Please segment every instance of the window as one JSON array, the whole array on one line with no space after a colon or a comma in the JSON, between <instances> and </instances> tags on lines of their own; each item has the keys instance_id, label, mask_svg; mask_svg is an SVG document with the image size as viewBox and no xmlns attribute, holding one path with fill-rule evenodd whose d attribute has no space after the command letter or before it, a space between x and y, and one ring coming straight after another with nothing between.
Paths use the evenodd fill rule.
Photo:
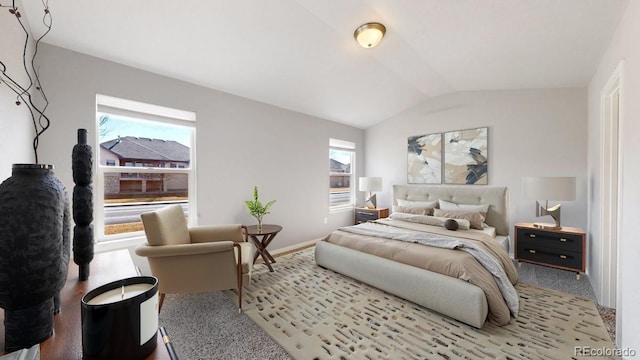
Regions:
<instances>
[{"instance_id":1,"label":"window","mask_svg":"<svg viewBox=\"0 0 640 360\"><path fill-rule=\"evenodd\" d=\"M329 148L329 199L330 211L345 209L351 209L355 204L355 191L354 187L355 171L355 144L351 142L334 139L330 139Z\"/></svg>"},{"instance_id":2,"label":"window","mask_svg":"<svg viewBox=\"0 0 640 360\"><path fill-rule=\"evenodd\" d=\"M173 203L181 204L190 223L195 225L195 218L188 216L189 210L194 208L195 190L195 145L195 113L168 108L100 95L97 95L97 143L98 165L95 189L96 209L95 220L96 238L99 243L142 236L142 225L139 214ZM181 164L181 168L167 168L163 165L168 162Z\"/></svg>"}]
</instances>

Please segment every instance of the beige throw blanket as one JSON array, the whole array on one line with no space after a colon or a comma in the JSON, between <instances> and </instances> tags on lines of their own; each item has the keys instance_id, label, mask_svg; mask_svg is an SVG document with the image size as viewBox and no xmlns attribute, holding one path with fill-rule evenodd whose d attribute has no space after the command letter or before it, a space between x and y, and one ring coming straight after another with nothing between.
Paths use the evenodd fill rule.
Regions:
<instances>
[{"instance_id":1,"label":"beige throw blanket","mask_svg":"<svg viewBox=\"0 0 640 360\"><path fill-rule=\"evenodd\" d=\"M461 279L469 282L481 288L487 297L489 312L489 320L499 325L503 325L509 322L512 312L505 300L495 278L474 256L467 252L446 248L427 246L409 241L403 241L386 238L382 234L372 235L363 235L341 230L337 230L328 235L325 240L335 244L425 269ZM385 225L404 229L400 232L436 233L441 237L455 235L455 241L468 242L470 247L481 248L483 252L490 254L503 268L507 279L512 284L517 283L517 272L509 256L499 244L491 237L478 231L460 231L452 232L440 227L411 223L405 221L382 219L371 225L381 227ZM513 314L517 316L517 304Z\"/></svg>"}]
</instances>

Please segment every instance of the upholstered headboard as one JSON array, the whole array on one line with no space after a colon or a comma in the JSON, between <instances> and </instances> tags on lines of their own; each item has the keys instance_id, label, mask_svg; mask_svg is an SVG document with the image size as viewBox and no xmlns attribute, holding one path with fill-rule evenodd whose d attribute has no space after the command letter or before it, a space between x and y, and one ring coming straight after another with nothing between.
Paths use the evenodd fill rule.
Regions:
<instances>
[{"instance_id":1,"label":"upholstered headboard","mask_svg":"<svg viewBox=\"0 0 640 360\"><path fill-rule=\"evenodd\" d=\"M393 204L397 205L397 199L402 199L414 201L434 201L440 199L460 204L491 204L485 222L489 225L495 227L497 235L509 236L508 201L508 189L504 187L470 186L433 186L411 185L393 185Z\"/></svg>"}]
</instances>

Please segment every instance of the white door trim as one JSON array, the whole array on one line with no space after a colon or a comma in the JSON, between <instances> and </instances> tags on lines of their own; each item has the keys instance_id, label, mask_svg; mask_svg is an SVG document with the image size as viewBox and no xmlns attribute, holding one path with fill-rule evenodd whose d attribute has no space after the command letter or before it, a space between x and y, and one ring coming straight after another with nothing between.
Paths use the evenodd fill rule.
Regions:
<instances>
[{"instance_id":1,"label":"white door trim","mask_svg":"<svg viewBox=\"0 0 640 360\"><path fill-rule=\"evenodd\" d=\"M602 305L617 309L617 314L621 314L620 303L622 289L618 286L620 278L619 263L619 237L621 225L621 214L620 201L621 197L622 161L622 119L623 103L622 90L623 73L624 61L620 62L601 91L601 155L600 159L601 176L600 181L601 185L600 200L601 208L600 229L601 284L600 292ZM620 333L622 319L617 315L617 334Z\"/></svg>"}]
</instances>

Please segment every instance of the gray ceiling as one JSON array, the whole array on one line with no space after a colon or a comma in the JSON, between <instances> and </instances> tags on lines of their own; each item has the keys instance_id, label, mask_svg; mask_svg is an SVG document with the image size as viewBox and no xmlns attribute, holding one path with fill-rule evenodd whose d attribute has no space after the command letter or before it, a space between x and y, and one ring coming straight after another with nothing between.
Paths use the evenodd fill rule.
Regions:
<instances>
[{"instance_id":1,"label":"gray ceiling","mask_svg":"<svg viewBox=\"0 0 640 360\"><path fill-rule=\"evenodd\" d=\"M50 0L54 28L43 42L304 113L363 128L388 118L432 97L459 91L569 87L587 87L628 0L262 0L189 0L177 1L155 0ZM353 38L354 29L368 21L379 21L387 26L387 33L381 44L373 49L362 49ZM42 10L41 1L23 0L26 15L36 33Z\"/></svg>"}]
</instances>

